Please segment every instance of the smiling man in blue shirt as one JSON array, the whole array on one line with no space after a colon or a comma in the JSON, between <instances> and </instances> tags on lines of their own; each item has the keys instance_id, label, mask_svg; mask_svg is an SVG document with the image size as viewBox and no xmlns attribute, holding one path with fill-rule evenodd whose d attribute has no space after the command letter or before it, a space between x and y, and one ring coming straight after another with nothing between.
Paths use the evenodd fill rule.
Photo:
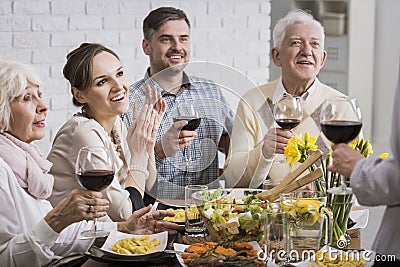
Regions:
<instances>
[{"instance_id":1,"label":"smiling man in blue shirt","mask_svg":"<svg viewBox=\"0 0 400 267\"><path fill-rule=\"evenodd\" d=\"M129 90L130 104L128 112L123 119L128 126L133 122L132 113L136 99L140 110L144 104L145 94L145 86L148 84L155 87L162 95L167 105L167 109L157 134L157 142L155 146L155 152L158 176L156 188L150 193L154 198L184 199L184 186L192 184L204 184L214 188L219 177L218 155L217 150L221 137L228 136L232 126L233 114L220 88L212 81L188 75L184 70L189 63L190 53L190 23L185 13L181 10L171 7L162 7L150 12L143 22L143 28L144 38L142 42L143 51L150 58L150 66L147 70L143 79L131 85ZM181 130L187 121L172 122L179 104L192 102L201 119L200 125L195 131ZM194 160L185 165L185 156Z\"/></svg>"}]
</instances>

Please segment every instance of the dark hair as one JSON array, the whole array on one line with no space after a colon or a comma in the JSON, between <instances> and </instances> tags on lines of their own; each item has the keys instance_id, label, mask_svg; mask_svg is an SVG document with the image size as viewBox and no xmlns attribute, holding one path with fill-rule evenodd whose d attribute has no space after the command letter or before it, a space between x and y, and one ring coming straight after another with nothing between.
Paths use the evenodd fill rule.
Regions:
<instances>
[{"instance_id":1,"label":"dark hair","mask_svg":"<svg viewBox=\"0 0 400 267\"><path fill-rule=\"evenodd\" d=\"M83 92L87 91L92 85L92 74L93 58L98 54L102 52L107 52L115 56L119 60L118 55L113 51L100 44L94 43L82 43L79 47L71 51L67 56L67 61L63 69L63 74L66 79L70 82L71 87L74 87ZM85 105L76 100L73 95L73 104L76 106L81 106Z\"/></svg>"},{"instance_id":2,"label":"dark hair","mask_svg":"<svg viewBox=\"0 0 400 267\"><path fill-rule=\"evenodd\" d=\"M190 22L186 15L182 10L174 8L175 7L161 7L159 8L154 10L150 12L144 20L143 23L143 31L144 37L147 41L151 39L151 30L157 31L166 21L173 20L185 20L189 27L190 29Z\"/></svg>"}]
</instances>

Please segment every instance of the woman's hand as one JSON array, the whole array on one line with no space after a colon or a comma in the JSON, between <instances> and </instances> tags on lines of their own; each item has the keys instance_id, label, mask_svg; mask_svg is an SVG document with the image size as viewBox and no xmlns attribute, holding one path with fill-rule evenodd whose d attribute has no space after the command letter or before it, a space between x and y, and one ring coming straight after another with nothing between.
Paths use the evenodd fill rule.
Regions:
<instances>
[{"instance_id":1,"label":"woman's hand","mask_svg":"<svg viewBox=\"0 0 400 267\"><path fill-rule=\"evenodd\" d=\"M131 154L131 164L139 165L147 169L147 163L149 156L154 154L154 148L157 132L166 108L165 102L162 98L160 93L156 91L155 87L151 88L148 84L146 87L146 96L145 103L139 115L138 110L138 103L136 100L133 112L134 122L128 130L127 140Z\"/></svg>"},{"instance_id":2,"label":"woman's hand","mask_svg":"<svg viewBox=\"0 0 400 267\"><path fill-rule=\"evenodd\" d=\"M65 228L71 224L77 222L84 220L89 220L106 216L106 212L109 208L109 204L108 200L104 199L102 193L98 192L81 189L74 189L69 196L65 198L44 217L44 219L55 232L59 233Z\"/></svg>"},{"instance_id":3,"label":"woman's hand","mask_svg":"<svg viewBox=\"0 0 400 267\"><path fill-rule=\"evenodd\" d=\"M328 166L328 170L332 172L336 172L346 177L350 177L358 161L365 157L357 151L353 149L346 144L342 143L343 144L335 144L332 148L332 165Z\"/></svg>"},{"instance_id":4,"label":"woman's hand","mask_svg":"<svg viewBox=\"0 0 400 267\"><path fill-rule=\"evenodd\" d=\"M147 147L147 151L149 155L155 154L154 153L154 149L156 141L156 136L166 110L166 104L163 98L162 97L160 92L157 92L156 87L152 87L152 98L150 98L150 95L146 95L146 100L149 100L152 105L153 103L154 110L155 110L157 114L154 123L151 135L151 137L149 140Z\"/></svg>"},{"instance_id":5,"label":"woman's hand","mask_svg":"<svg viewBox=\"0 0 400 267\"><path fill-rule=\"evenodd\" d=\"M149 234L162 232L167 231L172 234L176 233L176 230L180 229L180 226L178 224L169 222L162 219L167 216L172 217L176 214L174 212L165 210L161 210L150 212L151 208L151 205L147 206L134 212L128 220L124 222L118 222L118 226L117 230L122 232L134 234Z\"/></svg>"}]
</instances>

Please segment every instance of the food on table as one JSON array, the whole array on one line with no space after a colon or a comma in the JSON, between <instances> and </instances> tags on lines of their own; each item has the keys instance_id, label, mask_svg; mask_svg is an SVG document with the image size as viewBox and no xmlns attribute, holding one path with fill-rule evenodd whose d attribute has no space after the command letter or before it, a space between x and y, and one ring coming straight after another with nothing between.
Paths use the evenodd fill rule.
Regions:
<instances>
[{"instance_id":1,"label":"food on table","mask_svg":"<svg viewBox=\"0 0 400 267\"><path fill-rule=\"evenodd\" d=\"M145 235L141 237L124 238L113 244L112 245L112 250L117 253L120 254L128 255L141 254L145 254L152 253L154 250L156 246L160 245L160 241L156 238L150 239L150 235Z\"/></svg>"},{"instance_id":2,"label":"food on table","mask_svg":"<svg viewBox=\"0 0 400 267\"><path fill-rule=\"evenodd\" d=\"M217 245L217 243L213 242L206 242L204 243L197 243L190 245L187 249L186 247L185 252L193 253L202 254L206 253L214 249Z\"/></svg>"},{"instance_id":3,"label":"food on table","mask_svg":"<svg viewBox=\"0 0 400 267\"><path fill-rule=\"evenodd\" d=\"M184 223L185 221L185 213L184 209L181 208L177 209L170 208L166 209L169 211L173 211L175 214L175 216L173 217L164 217L164 220L172 222L179 222Z\"/></svg>"},{"instance_id":4,"label":"food on table","mask_svg":"<svg viewBox=\"0 0 400 267\"><path fill-rule=\"evenodd\" d=\"M189 253L180 255L184 259L184 263L190 266L260 266L266 266L266 263L258 260L257 255L258 251L253 249L252 245L246 242L233 242L227 243L223 246L219 245L214 242L207 242L203 243L196 243L191 245L184 250Z\"/></svg>"},{"instance_id":5,"label":"food on table","mask_svg":"<svg viewBox=\"0 0 400 267\"><path fill-rule=\"evenodd\" d=\"M264 217L263 213L265 209L272 208L269 203L261 201L253 194L251 194L241 198L236 196L232 196L228 194L223 195L221 190L217 189L211 193L209 192L203 192L203 202L198 206L208 229L209 233L213 236L215 240L227 242L228 241L261 241L263 237L263 233Z\"/></svg>"}]
</instances>

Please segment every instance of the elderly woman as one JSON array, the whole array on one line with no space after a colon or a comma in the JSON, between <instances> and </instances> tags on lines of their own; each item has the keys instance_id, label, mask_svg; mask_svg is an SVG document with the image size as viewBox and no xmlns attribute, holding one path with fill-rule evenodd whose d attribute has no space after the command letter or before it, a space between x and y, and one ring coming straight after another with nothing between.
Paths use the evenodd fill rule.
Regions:
<instances>
[{"instance_id":1,"label":"elderly woman","mask_svg":"<svg viewBox=\"0 0 400 267\"><path fill-rule=\"evenodd\" d=\"M41 266L49 262L53 259L74 252L83 252L87 250L94 239L79 239L79 233L93 227L92 219L105 216L109 206L109 201L103 198L100 192L89 191L81 189L73 190L54 209L46 199L50 196L53 186L53 177L48 172L52 164L43 157L36 146L31 142L43 138L45 134L45 121L48 110L47 106L44 102L39 87L41 83L37 75L27 66L19 63L4 61L0 61L0 204L0 259L5 266ZM117 230L129 233L147 233L158 232L170 229L178 229L178 225L161 220L163 216L174 216L173 212L156 211L149 213L150 206L135 212L127 221L115 222L102 222L100 226L108 230Z\"/></svg>"},{"instance_id":2,"label":"elderly woman","mask_svg":"<svg viewBox=\"0 0 400 267\"><path fill-rule=\"evenodd\" d=\"M70 82L73 99L73 104L82 109L66 122L56 134L52 148L47 159L53 163L50 173L54 176L54 188L49 201L54 205L58 204L71 190L81 188L74 173L76 159L80 148L84 146L103 146L108 148L111 152L116 169L114 181L108 188L102 191L104 196L110 202L109 217L114 221L127 220L134 210L143 207L143 197L145 189L151 190L156 178L156 172L154 150L156 133L165 110L165 103L160 94L154 88L152 94L147 87L146 105L139 115L135 111L135 120L128 132L119 115L125 113L128 107L128 88L124 69L116 53L100 44L92 43L84 43L67 55L67 61L63 70L64 77Z\"/></svg>"}]
</instances>

